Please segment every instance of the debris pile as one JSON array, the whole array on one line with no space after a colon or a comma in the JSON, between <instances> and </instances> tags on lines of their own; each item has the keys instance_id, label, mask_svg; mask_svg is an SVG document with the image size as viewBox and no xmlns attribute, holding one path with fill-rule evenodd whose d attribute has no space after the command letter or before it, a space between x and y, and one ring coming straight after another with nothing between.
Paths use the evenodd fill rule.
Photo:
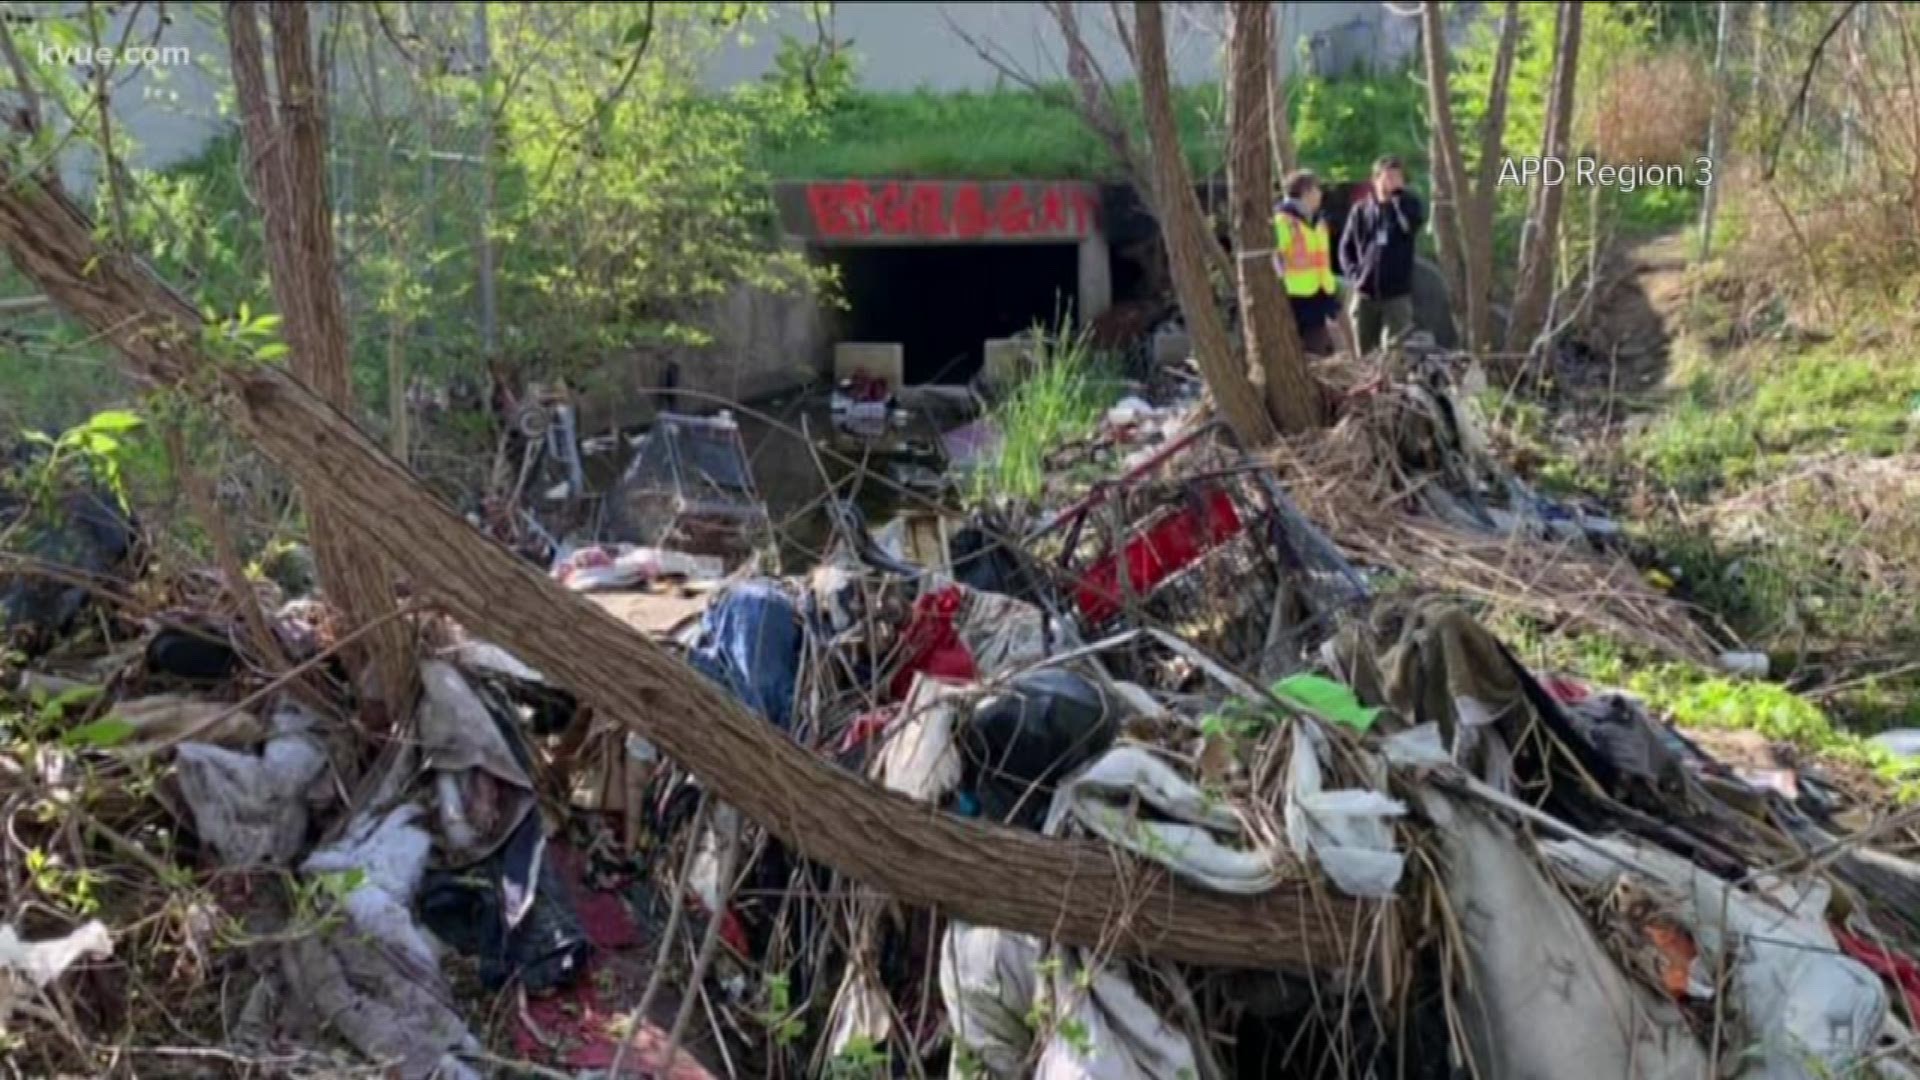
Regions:
<instances>
[{"instance_id":1,"label":"debris pile","mask_svg":"<svg viewBox=\"0 0 1920 1080\"><path fill-rule=\"evenodd\" d=\"M551 576L656 639L769 725L819 756L940 813L1107 847L1130 886L1111 898L1113 941L1073 945L904 905L799 856L625 726L510 655L423 608L412 614L423 649L418 707L384 739L359 727L325 598L272 599L261 611L293 668L272 668L230 609L259 596L219 585L226 604L149 615L119 602L138 576L125 554L78 564L122 587L7 610L32 647L7 717L8 896L0 938L0 1027L31 1032L47 1071L102 1071L121 1053L148 1073L315 1072L357 1061L409 1078L502 1075L966 1076L1165 1080L1241 1076L1920 1076L1912 1032L1920 984L1920 865L1908 860L1916 817L1851 798L1804 767L1787 783L1739 771L1620 692L1528 669L1458 596L1591 619L1697 655L1710 640L1606 551L1614 530L1600 517L1539 499L1484 453L1438 356L1384 374L1323 445L1249 459L1188 393L1118 402L1092 440L1059 451L1100 469L1061 469L1038 506L906 520L876 534L836 503L832 551L805 574L774 576L737 432L669 414L636 446L607 529L551 543ZM1222 955L1295 956L1259 969L1178 962L1119 932L1130 915L1169 897L1168 881L1230 898L1297 900L1295 921L1218 926ZM84 897L77 883L107 855L127 862ZM32 569L9 562L0 586L11 597ZM1410 576L1437 592L1385 588Z\"/></svg>"}]
</instances>

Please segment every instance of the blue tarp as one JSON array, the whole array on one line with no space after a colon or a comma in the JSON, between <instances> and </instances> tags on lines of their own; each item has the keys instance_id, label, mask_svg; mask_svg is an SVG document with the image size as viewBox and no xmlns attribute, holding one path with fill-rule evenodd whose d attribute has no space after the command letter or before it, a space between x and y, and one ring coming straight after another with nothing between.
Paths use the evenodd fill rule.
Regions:
<instances>
[{"instance_id":1,"label":"blue tarp","mask_svg":"<svg viewBox=\"0 0 1920 1080\"><path fill-rule=\"evenodd\" d=\"M753 579L736 585L718 596L702 615L698 638L688 658L694 667L784 732L791 724L803 632L797 604L769 579Z\"/></svg>"}]
</instances>

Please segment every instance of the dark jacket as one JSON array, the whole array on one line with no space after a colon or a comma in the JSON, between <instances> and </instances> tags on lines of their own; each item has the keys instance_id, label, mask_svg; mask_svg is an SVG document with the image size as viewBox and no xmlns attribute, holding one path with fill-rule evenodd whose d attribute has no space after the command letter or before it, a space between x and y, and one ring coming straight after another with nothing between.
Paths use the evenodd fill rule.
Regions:
<instances>
[{"instance_id":1,"label":"dark jacket","mask_svg":"<svg viewBox=\"0 0 1920 1080\"><path fill-rule=\"evenodd\" d=\"M1355 204L1348 215L1339 248L1340 263L1358 293L1373 299L1392 299L1411 295L1416 239L1425 221L1425 207L1414 193L1402 188L1385 207L1371 196Z\"/></svg>"}]
</instances>

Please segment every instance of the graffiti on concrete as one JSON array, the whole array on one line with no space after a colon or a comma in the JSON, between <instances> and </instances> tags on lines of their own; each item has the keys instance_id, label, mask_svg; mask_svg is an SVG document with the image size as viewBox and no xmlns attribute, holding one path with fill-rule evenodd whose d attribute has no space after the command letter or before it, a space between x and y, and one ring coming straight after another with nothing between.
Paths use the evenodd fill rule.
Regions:
<instances>
[{"instance_id":1,"label":"graffiti on concrete","mask_svg":"<svg viewBox=\"0 0 1920 1080\"><path fill-rule=\"evenodd\" d=\"M893 240L1065 240L1085 238L1097 228L1098 196L1094 186L1078 183L894 181L837 180L804 184L805 221L796 221L791 199L781 199L790 231L828 241Z\"/></svg>"}]
</instances>

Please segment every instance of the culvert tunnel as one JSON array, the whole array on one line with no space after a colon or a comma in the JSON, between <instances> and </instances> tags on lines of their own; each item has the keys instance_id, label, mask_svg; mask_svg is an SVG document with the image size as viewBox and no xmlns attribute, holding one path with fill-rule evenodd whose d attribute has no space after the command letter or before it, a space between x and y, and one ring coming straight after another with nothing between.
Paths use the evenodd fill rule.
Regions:
<instances>
[{"instance_id":1,"label":"culvert tunnel","mask_svg":"<svg viewBox=\"0 0 1920 1080\"><path fill-rule=\"evenodd\" d=\"M1115 275L1101 187L1078 181L827 180L775 184L775 203L789 241L804 246L815 262L837 268L845 307L827 317L829 342L899 343L905 383L961 384L979 372L986 340L1007 337L1038 325L1050 327L1069 315L1082 326L1113 303Z\"/></svg>"}]
</instances>

